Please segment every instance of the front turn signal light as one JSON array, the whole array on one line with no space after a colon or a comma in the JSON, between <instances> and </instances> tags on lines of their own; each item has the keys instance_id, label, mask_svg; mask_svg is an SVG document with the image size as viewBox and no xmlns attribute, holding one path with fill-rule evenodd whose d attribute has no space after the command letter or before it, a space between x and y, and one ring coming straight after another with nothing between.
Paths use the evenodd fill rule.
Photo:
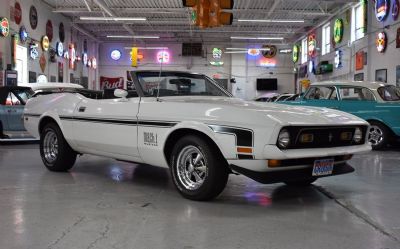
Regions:
<instances>
[{"instance_id":1,"label":"front turn signal light","mask_svg":"<svg viewBox=\"0 0 400 249\"><path fill-rule=\"evenodd\" d=\"M268 160L267 163L268 167L277 167L281 166L281 160Z\"/></svg>"}]
</instances>

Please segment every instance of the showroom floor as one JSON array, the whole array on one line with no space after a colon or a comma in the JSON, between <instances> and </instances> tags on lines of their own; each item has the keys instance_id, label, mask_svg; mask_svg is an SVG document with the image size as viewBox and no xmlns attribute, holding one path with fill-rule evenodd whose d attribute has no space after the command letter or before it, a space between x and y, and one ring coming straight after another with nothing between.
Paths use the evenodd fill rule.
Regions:
<instances>
[{"instance_id":1,"label":"showroom floor","mask_svg":"<svg viewBox=\"0 0 400 249\"><path fill-rule=\"evenodd\" d=\"M306 189L294 189L281 184L263 185L241 176L231 176L226 189L216 201L207 203L195 202L184 199L174 189L167 170L146 166L138 166L93 156L84 156L78 159L77 164L70 173L49 173L41 163L37 144L23 145L1 145L0 153L0 249L89 248L169 248L173 249L216 248L361 248L375 249L400 248L399 184L400 180L400 167L398 160L400 149L396 148L355 157L352 161L357 173L318 180L314 187Z\"/></svg>"}]
</instances>

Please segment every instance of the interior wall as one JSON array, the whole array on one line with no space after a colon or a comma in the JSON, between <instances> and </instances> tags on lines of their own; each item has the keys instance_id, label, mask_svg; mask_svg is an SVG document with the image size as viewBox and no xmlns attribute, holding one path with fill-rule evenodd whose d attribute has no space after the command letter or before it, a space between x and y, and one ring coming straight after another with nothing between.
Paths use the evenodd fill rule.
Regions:
<instances>
[{"instance_id":1,"label":"interior wall","mask_svg":"<svg viewBox=\"0 0 400 249\"><path fill-rule=\"evenodd\" d=\"M53 30L53 39L50 45L54 48L59 40L59 23L64 23L65 33L64 51L68 49L68 43L73 42L77 44L77 55L81 55L83 52L83 40L87 38L88 44L88 53L89 57L94 57L98 58L97 49L98 44L83 34L71 28L70 24L71 20L60 14L53 13L51 8L49 6L38 0L19 0L22 10L22 20L19 26L10 19L10 9L14 7L16 0L0 0L1 5L0 12L0 16L7 17L10 22L10 35L4 39L4 37L0 38L0 52L2 53L3 65L3 70L7 69L7 64L11 64L11 35L19 32L20 27L24 25L28 33L29 37L36 41L40 44L41 39L46 33L46 24L48 20L52 20ZM50 76L55 76L58 81L58 62L62 62L64 65L64 73L63 82L71 82L70 74L73 74L74 78L89 77L89 87L91 89L96 80L96 70L85 67L82 62L78 62L75 70L68 69L68 59L57 57L57 62L52 64L49 60L49 53L42 50L40 45L38 49L39 54L39 58L35 60L28 59L28 71L36 72L37 75L41 74L45 74L50 82ZM32 5L36 7L38 14L38 24L35 30L32 29L29 20L29 10ZM44 53L47 64L43 73L39 64L39 59L43 52ZM24 44L18 43L23 46L29 47L30 39Z\"/></svg>"}]
</instances>

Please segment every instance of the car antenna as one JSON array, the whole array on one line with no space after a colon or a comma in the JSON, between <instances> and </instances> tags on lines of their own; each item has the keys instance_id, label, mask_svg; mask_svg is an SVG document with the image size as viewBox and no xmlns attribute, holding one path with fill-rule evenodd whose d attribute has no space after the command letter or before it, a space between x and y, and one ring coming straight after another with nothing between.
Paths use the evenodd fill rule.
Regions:
<instances>
[{"instance_id":1,"label":"car antenna","mask_svg":"<svg viewBox=\"0 0 400 249\"><path fill-rule=\"evenodd\" d=\"M163 67L162 68L164 59L163 54L162 55L160 61L160 69L158 82L157 87L157 95L156 100L157 102L161 102L160 98L159 97L159 93L161 80L161 76ZM162 53L164 53L163 51Z\"/></svg>"}]
</instances>

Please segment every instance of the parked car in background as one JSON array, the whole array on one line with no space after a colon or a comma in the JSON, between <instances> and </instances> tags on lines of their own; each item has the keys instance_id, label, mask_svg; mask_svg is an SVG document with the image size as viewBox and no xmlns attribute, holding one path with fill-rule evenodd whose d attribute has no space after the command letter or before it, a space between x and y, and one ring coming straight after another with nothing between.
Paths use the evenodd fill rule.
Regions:
<instances>
[{"instance_id":1,"label":"parked car in background","mask_svg":"<svg viewBox=\"0 0 400 249\"><path fill-rule=\"evenodd\" d=\"M30 99L25 107L24 119L27 130L34 136L40 139L40 153L45 167L51 171L67 171L73 167L78 154L93 154L121 160L169 168L174 183L177 189L184 197L195 200L209 200L219 195L225 187L229 174L233 172L241 174L263 183L284 182L289 185L308 185L321 177L350 173L355 170L346 162L355 154L369 151L371 147L366 140L368 123L354 115L324 108L289 106L245 101L235 98L211 79L204 75L184 72L135 71L131 73L137 94L129 97L127 90L115 89L113 98L98 98L99 96L86 96L78 92L65 92L43 95Z\"/></svg>"},{"instance_id":2,"label":"parked car in background","mask_svg":"<svg viewBox=\"0 0 400 249\"><path fill-rule=\"evenodd\" d=\"M295 94L290 97L284 100L287 101L292 101L297 100L302 96L299 94Z\"/></svg>"},{"instance_id":3,"label":"parked car in background","mask_svg":"<svg viewBox=\"0 0 400 249\"><path fill-rule=\"evenodd\" d=\"M276 99L280 94L278 93L272 92L274 93L267 93L259 96L254 99L254 101L261 102L274 102Z\"/></svg>"},{"instance_id":4,"label":"parked car in background","mask_svg":"<svg viewBox=\"0 0 400 249\"><path fill-rule=\"evenodd\" d=\"M279 95L274 102L278 102L285 101L289 98L293 96L295 94L291 94L285 93L280 95Z\"/></svg>"},{"instance_id":5,"label":"parked car in background","mask_svg":"<svg viewBox=\"0 0 400 249\"><path fill-rule=\"evenodd\" d=\"M325 107L339 110L353 114L367 121L371 124L368 139L371 143L373 149L380 149L389 143L391 139L400 136L400 88L393 85L373 82L335 81L314 83L310 87L300 99L296 101L286 101L285 104Z\"/></svg>"}]
</instances>

